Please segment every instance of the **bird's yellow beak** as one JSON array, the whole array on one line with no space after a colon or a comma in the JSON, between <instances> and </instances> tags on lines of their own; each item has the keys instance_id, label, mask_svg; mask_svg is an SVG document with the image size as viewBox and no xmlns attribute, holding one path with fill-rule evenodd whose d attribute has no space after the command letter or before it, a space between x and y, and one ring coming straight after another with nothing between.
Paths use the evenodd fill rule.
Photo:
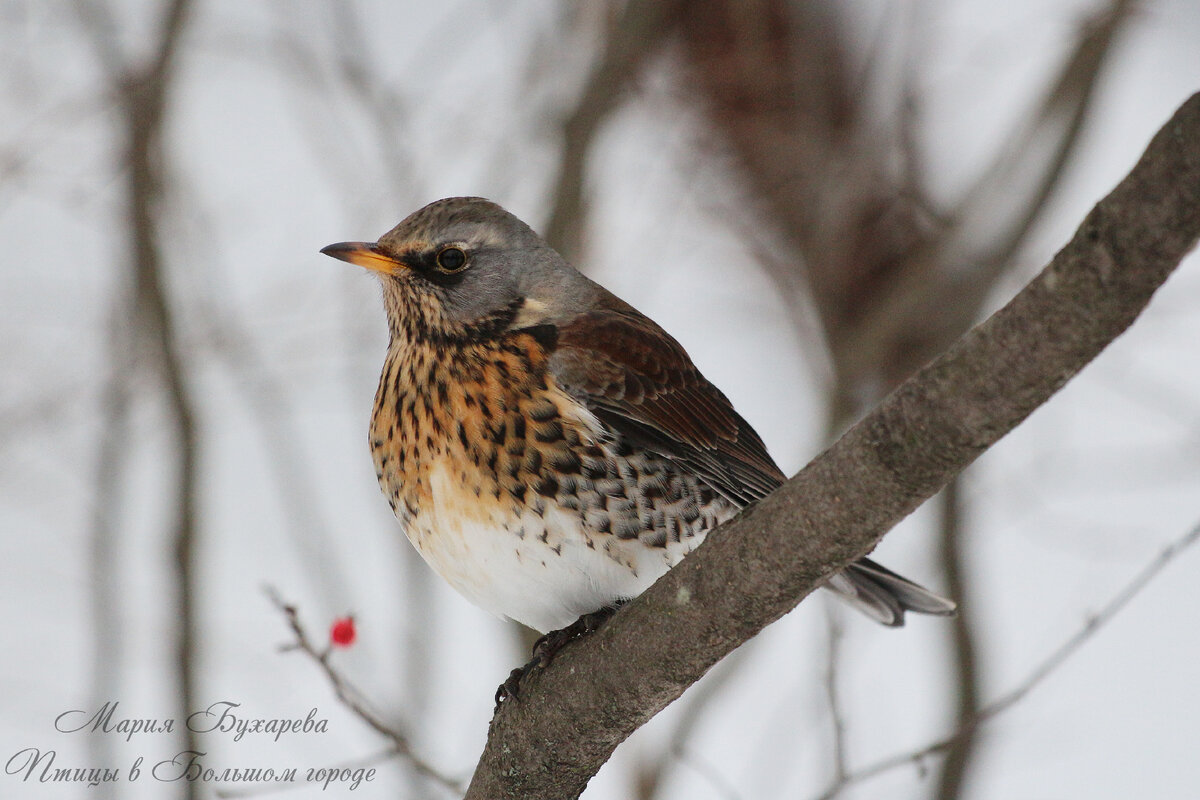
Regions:
<instances>
[{"instance_id":1,"label":"bird's yellow beak","mask_svg":"<svg viewBox=\"0 0 1200 800\"><path fill-rule=\"evenodd\" d=\"M377 243L359 242L342 242L327 246L321 249L321 253L359 266L383 274L391 274L399 267L404 267L403 263L381 251Z\"/></svg>"}]
</instances>

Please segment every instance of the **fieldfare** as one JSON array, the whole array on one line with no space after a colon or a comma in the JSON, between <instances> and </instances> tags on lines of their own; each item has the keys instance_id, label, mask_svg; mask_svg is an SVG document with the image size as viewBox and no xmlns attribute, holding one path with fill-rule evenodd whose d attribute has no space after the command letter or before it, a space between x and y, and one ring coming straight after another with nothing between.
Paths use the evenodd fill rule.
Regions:
<instances>
[{"instance_id":1,"label":"fieldfare","mask_svg":"<svg viewBox=\"0 0 1200 800\"><path fill-rule=\"evenodd\" d=\"M448 198L426 205L373 243L334 243L321 252L375 271L381 279L390 340L371 419L370 440L378 481L406 535L433 569L473 603L545 633L638 595L701 542L709 530L775 489L785 479L757 434L695 366L681 345L649 318L575 270L532 229L499 206L481 198ZM902 625L905 611L942 615L954 613L954 604L863 557L825 584L883 625Z\"/></svg>"}]
</instances>

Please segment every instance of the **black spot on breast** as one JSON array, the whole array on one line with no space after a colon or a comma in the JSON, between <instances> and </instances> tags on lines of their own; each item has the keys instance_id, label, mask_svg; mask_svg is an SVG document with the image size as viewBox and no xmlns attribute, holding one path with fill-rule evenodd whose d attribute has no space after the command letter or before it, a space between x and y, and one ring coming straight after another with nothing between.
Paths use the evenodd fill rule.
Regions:
<instances>
[{"instance_id":1,"label":"black spot on breast","mask_svg":"<svg viewBox=\"0 0 1200 800\"><path fill-rule=\"evenodd\" d=\"M554 403L546 399L542 399L530 405L528 412L530 418L537 422L546 422L555 419L558 414L558 410Z\"/></svg>"},{"instance_id":2,"label":"black spot on breast","mask_svg":"<svg viewBox=\"0 0 1200 800\"><path fill-rule=\"evenodd\" d=\"M559 483L557 479L551 475L544 475L534 482L533 487L534 491L545 497L552 498L558 493Z\"/></svg>"},{"instance_id":3,"label":"black spot on breast","mask_svg":"<svg viewBox=\"0 0 1200 800\"><path fill-rule=\"evenodd\" d=\"M582 466L579 456L569 449L564 451L557 452L550 457L549 462L550 466L561 474L568 475L580 474Z\"/></svg>"},{"instance_id":4,"label":"black spot on breast","mask_svg":"<svg viewBox=\"0 0 1200 800\"><path fill-rule=\"evenodd\" d=\"M643 499L649 501L660 499L664 496L664 491L660 484L656 483L648 483L640 488L640 494Z\"/></svg>"},{"instance_id":5,"label":"black spot on breast","mask_svg":"<svg viewBox=\"0 0 1200 800\"><path fill-rule=\"evenodd\" d=\"M486 434L491 441L498 445L503 445L506 440L507 434L507 428L503 421L485 426Z\"/></svg>"},{"instance_id":6,"label":"black spot on breast","mask_svg":"<svg viewBox=\"0 0 1200 800\"><path fill-rule=\"evenodd\" d=\"M635 519L627 519L619 521L614 527L613 532L618 539L631 539L636 538L642 531L642 527L639 521Z\"/></svg>"},{"instance_id":7,"label":"black spot on breast","mask_svg":"<svg viewBox=\"0 0 1200 800\"><path fill-rule=\"evenodd\" d=\"M563 439L563 428L561 424L558 420L552 420L539 425L534 431L534 438L538 441L544 443L552 443Z\"/></svg>"},{"instance_id":8,"label":"black spot on breast","mask_svg":"<svg viewBox=\"0 0 1200 800\"><path fill-rule=\"evenodd\" d=\"M606 464L602 461L597 460L593 458L589 458L581 463L581 471L583 476L591 480L596 480L604 478L608 475Z\"/></svg>"}]
</instances>

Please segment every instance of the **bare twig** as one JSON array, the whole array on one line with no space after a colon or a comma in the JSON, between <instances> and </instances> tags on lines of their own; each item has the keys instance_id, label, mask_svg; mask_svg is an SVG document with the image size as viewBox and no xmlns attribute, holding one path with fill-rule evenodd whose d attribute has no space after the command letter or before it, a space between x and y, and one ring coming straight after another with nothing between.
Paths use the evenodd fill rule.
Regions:
<instances>
[{"instance_id":1,"label":"bare twig","mask_svg":"<svg viewBox=\"0 0 1200 800\"><path fill-rule=\"evenodd\" d=\"M1015 705L1058 669L1153 581L1160 572L1200 538L1200 522L1168 545L1096 613L1088 617L1082 627L1038 664L1023 681L1007 693L981 707L974 717L951 734L920 748L885 758L850 772L819 796L817 800L830 800L844 788L905 765L921 766L925 759L950 750L965 736L972 736L978 727Z\"/></svg>"},{"instance_id":2,"label":"bare twig","mask_svg":"<svg viewBox=\"0 0 1200 800\"><path fill-rule=\"evenodd\" d=\"M164 176L170 173L162 135L164 114L170 98L176 57L191 7L189 0L173 0L165 4L151 57L146 64L134 67L116 46L111 9L104 2L77 3L77 11L95 49L111 90L119 97L123 131L126 178L126 224L132 252L132 286L137 337L141 337L152 350L158 379L166 392L170 426L175 436L175 469L172 503L173 619L178 620L175 659L180 705L186 715L193 709L197 678L199 626L196 610L195 568L198 558L197 536L198 446L196 403L189 390L181 351L179 326L167 289L167 262L161 246L162 200L166 191ZM198 750L196 733L189 729L184 731L187 749ZM198 787L190 782L185 789L189 797L197 797Z\"/></svg>"},{"instance_id":3,"label":"bare twig","mask_svg":"<svg viewBox=\"0 0 1200 800\"><path fill-rule=\"evenodd\" d=\"M284 615L295 637L295 642L284 646L284 650L299 650L305 653L319 666L342 703L374 730L391 741L394 753L406 759L416 771L456 794L463 791L462 782L447 776L416 754L406 735L384 722L375 712L368 708L362 694L331 664L329 647L319 648L313 643L299 619L296 607L284 601L278 592L272 587L266 587L265 591L271 601Z\"/></svg>"},{"instance_id":4,"label":"bare twig","mask_svg":"<svg viewBox=\"0 0 1200 800\"><path fill-rule=\"evenodd\" d=\"M1058 75L1045 90L1038 111L1026 120L946 220L947 229L901 255L851 324L830 339L840 376L852 387L883 369L891 385L946 346L977 318L979 309L998 280L1012 268L1013 258L1059 186L1078 144L1101 71L1135 5L1135 0L1111 0L1110 5L1084 26L1077 43ZM903 359L894 358L898 342L912 349Z\"/></svg>"},{"instance_id":5,"label":"bare twig","mask_svg":"<svg viewBox=\"0 0 1200 800\"><path fill-rule=\"evenodd\" d=\"M937 795L938 800L954 800L960 796L978 740L974 725L967 726L979 713L981 684L975 638L975 614L968 595L968 582L965 578L964 536L967 529L963 522L962 475L950 482L940 495L941 515L939 528L942 569L948 594L959 603L958 613L950 622L954 658L952 662L955 674L953 695L957 704L956 716L963 733L949 751L942 768Z\"/></svg>"},{"instance_id":6,"label":"bare twig","mask_svg":"<svg viewBox=\"0 0 1200 800\"><path fill-rule=\"evenodd\" d=\"M130 410L129 386L133 370L130 349L130 329L125 323L129 316L130 298L123 295L112 310L108 345L109 373L100 401L101 431L94 472L95 486L89 560L91 567L90 581L92 644L91 691L97 706L117 696L119 685L116 669L122 654L124 639L119 604L118 538L123 484L127 470L129 450L127 446ZM115 755L109 737L90 737L89 744L96 763L111 763ZM110 785L97 787L104 797L115 797L114 788Z\"/></svg>"},{"instance_id":7,"label":"bare twig","mask_svg":"<svg viewBox=\"0 0 1200 800\"><path fill-rule=\"evenodd\" d=\"M679 4L678 0L630 0L610 28L602 57L592 72L574 107L562 118L563 146L555 183L550 195L553 199L552 213L544 228L545 239L569 259L578 259L584 206L583 186L586 158L592 140L602 123L616 106L631 79L649 56L659 47Z\"/></svg>"},{"instance_id":8,"label":"bare twig","mask_svg":"<svg viewBox=\"0 0 1200 800\"><path fill-rule=\"evenodd\" d=\"M652 754L651 762L642 769L638 779L639 797L643 800L652 800L665 795L671 768L677 763L686 764L695 768L695 757L690 755L689 742L699 727L700 722L713 700L740 671L740 667L751 651L750 644L746 647L741 648L714 668L689 696L690 701L680 716L670 737L666 757L661 753ZM696 770L709 777L712 771Z\"/></svg>"},{"instance_id":9,"label":"bare twig","mask_svg":"<svg viewBox=\"0 0 1200 800\"><path fill-rule=\"evenodd\" d=\"M835 780L842 780L847 773L847 763L845 738L846 728L838 688L840 654L844 631L839 615L842 610L827 603L826 609L827 631L827 654L824 677L825 695L830 717Z\"/></svg>"},{"instance_id":10,"label":"bare twig","mask_svg":"<svg viewBox=\"0 0 1200 800\"><path fill-rule=\"evenodd\" d=\"M673 750L673 755L708 781L715 793L726 800L742 800L742 797L724 776L719 773L714 766L682 747Z\"/></svg>"}]
</instances>

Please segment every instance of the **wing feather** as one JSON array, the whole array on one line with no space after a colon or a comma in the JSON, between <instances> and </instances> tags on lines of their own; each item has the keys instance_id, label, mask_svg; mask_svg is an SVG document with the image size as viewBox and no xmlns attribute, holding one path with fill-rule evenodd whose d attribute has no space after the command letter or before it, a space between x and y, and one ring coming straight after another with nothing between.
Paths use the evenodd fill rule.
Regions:
<instances>
[{"instance_id":1,"label":"wing feather","mask_svg":"<svg viewBox=\"0 0 1200 800\"><path fill-rule=\"evenodd\" d=\"M751 425L735 411L729 400L699 372L681 345L655 323L629 307L587 312L558 326L555 349L549 361L552 374L562 388L582 402L606 424L631 441L681 463L711 484L712 488L739 505L746 505L774 490L785 479Z\"/></svg>"}]
</instances>

